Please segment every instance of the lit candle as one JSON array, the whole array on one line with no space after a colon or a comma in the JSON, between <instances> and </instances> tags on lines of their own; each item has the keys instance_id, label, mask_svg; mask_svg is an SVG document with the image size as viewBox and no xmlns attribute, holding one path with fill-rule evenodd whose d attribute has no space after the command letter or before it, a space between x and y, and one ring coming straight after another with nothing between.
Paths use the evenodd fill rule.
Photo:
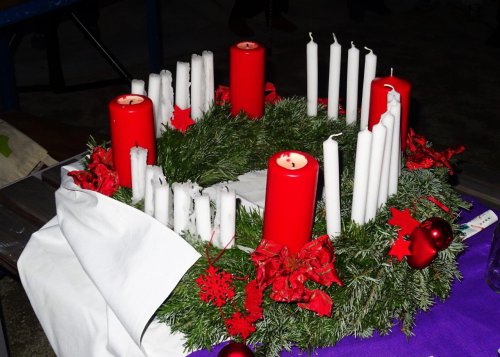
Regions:
<instances>
[{"instance_id":1,"label":"lit candle","mask_svg":"<svg viewBox=\"0 0 500 357\"><path fill-rule=\"evenodd\" d=\"M365 223L366 197L367 197L369 173L370 161L370 156L372 141L372 133L366 128L358 132L355 165L353 195L352 202L351 219L358 224L361 225Z\"/></svg>"},{"instance_id":2,"label":"lit candle","mask_svg":"<svg viewBox=\"0 0 500 357\"><path fill-rule=\"evenodd\" d=\"M340 235L341 231L340 199L340 186L339 163L338 143L333 138L332 134L327 140L323 142L324 172L325 198L326 212L327 234L332 237L336 237Z\"/></svg>"},{"instance_id":3,"label":"lit candle","mask_svg":"<svg viewBox=\"0 0 500 357\"><path fill-rule=\"evenodd\" d=\"M132 201L136 203L137 202L144 198L145 192L146 170L146 161L148 150L140 147L134 147L130 149L131 172L132 190Z\"/></svg>"},{"instance_id":4,"label":"lit candle","mask_svg":"<svg viewBox=\"0 0 500 357\"><path fill-rule=\"evenodd\" d=\"M128 94L119 96L110 101L109 105L111 137L111 143L113 155L114 166L119 178L119 182L121 186L130 188L132 184L131 177L131 169L130 150L132 147L139 146L148 149L147 164L154 165L156 154L152 101L146 96Z\"/></svg>"},{"instance_id":5,"label":"lit candle","mask_svg":"<svg viewBox=\"0 0 500 357\"><path fill-rule=\"evenodd\" d=\"M381 178L381 174L387 129L385 127L382 123L379 123L374 126L372 130L373 137L370 156L370 164L367 196L366 200L365 221L366 223L375 217L378 206L378 198Z\"/></svg>"},{"instance_id":6,"label":"lit candle","mask_svg":"<svg viewBox=\"0 0 500 357\"><path fill-rule=\"evenodd\" d=\"M132 79L131 84L131 94L146 95L145 87L145 83L144 80L134 79Z\"/></svg>"},{"instance_id":7,"label":"lit candle","mask_svg":"<svg viewBox=\"0 0 500 357\"><path fill-rule=\"evenodd\" d=\"M365 55L364 77L363 81L362 98L361 112L360 121L360 129L362 130L368 126L369 111L370 107L370 103L371 81L375 78L376 72L377 61L377 57L370 48L364 47L371 52Z\"/></svg>"},{"instance_id":8,"label":"lit candle","mask_svg":"<svg viewBox=\"0 0 500 357\"><path fill-rule=\"evenodd\" d=\"M309 32L310 40L306 47L307 57L307 115L313 117L317 115L318 97L318 45L314 42L311 31Z\"/></svg>"},{"instance_id":9,"label":"lit candle","mask_svg":"<svg viewBox=\"0 0 500 357\"><path fill-rule=\"evenodd\" d=\"M166 226L168 226L170 213L170 188L166 180L159 178L157 181L153 182L154 198L154 218Z\"/></svg>"},{"instance_id":10,"label":"lit candle","mask_svg":"<svg viewBox=\"0 0 500 357\"><path fill-rule=\"evenodd\" d=\"M315 201L317 186L318 171L319 167L316 159L309 154L297 151L283 151L272 155L268 162L268 168L264 214L263 239L277 242L287 247L291 253L296 253L311 239L311 235L314 216Z\"/></svg>"},{"instance_id":11,"label":"lit candle","mask_svg":"<svg viewBox=\"0 0 500 357\"><path fill-rule=\"evenodd\" d=\"M190 81L189 83L190 64L185 62L177 62L176 73L175 101L175 103L180 109L184 110L188 108L190 104L189 93Z\"/></svg>"},{"instance_id":12,"label":"lit candle","mask_svg":"<svg viewBox=\"0 0 500 357\"><path fill-rule=\"evenodd\" d=\"M214 64L213 53L210 51L203 51L202 53L205 79L204 77L205 86L205 90L204 111L208 111L213 104L215 91L214 84Z\"/></svg>"},{"instance_id":13,"label":"lit candle","mask_svg":"<svg viewBox=\"0 0 500 357\"><path fill-rule=\"evenodd\" d=\"M264 91L265 59L265 49L259 43L246 41L238 43L230 47L230 87L231 113L234 117L242 111L248 115L251 119L257 119L263 116L264 110Z\"/></svg>"},{"instance_id":14,"label":"lit candle","mask_svg":"<svg viewBox=\"0 0 500 357\"><path fill-rule=\"evenodd\" d=\"M191 118L196 121L202 118L205 104L204 72L203 71L203 59L200 55L193 54L191 58Z\"/></svg>"},{"instance_id":15,"label":"lit candle","mask_svg":"<svg viewBox=\"0 0 500 357\"><path fill-rule=\"evenodd\" d=\"M327 113L329 118L334 119L338 119L339 93L340 76L341 62L341 45L337 41L335 34L333 34L334 42L330 47L329 79L328 96L328 109Z\"/></svg>"},{"instance_id":16,"label":"lit candle","mask_svg":"<svg viewBox=\"0 0 500 357\"><path fill-rule=\"evenodd\" d=\"M148 87L148 96L151 100L153 104L153 109L155 133L157 133L156 127L157 128L159 127L160 119L160 115L159 111L160 105L160 95L161 79L160 75L152 72L149 76ZM155 136L158 137L158 135Z\"/></svg>"},{"instance_id":17,"label":"lit candle","mask_svg":"<svg viewBox=\"0 0 500 357\"><path fill-rule=\"evenodd\" d=\"M411 84L405 80L393 76L391 70L391 75L387 77L377 78L372 81L369 122L368 126L370 130L376 124L380 121L381 115L387 111L387 94L391 89L385 85L391 85L400 95L401 108L400 129L400 141L401 149L404 153L406 146L406 141L408 133L408 120L410 100Z\"/></svg>"},{"instance_id":18,"label":"lit candle","mask_svg":"<svg viewBox=\"0 0 500 357\"><path fill-rule=\"evenodd\" d=\"M386 138L384 146L383 160L382 167L380 185L379 193L378 198L378 209L386 203L388 195L389 180L390 172L390 167L392 144L393 133L394 123L394 116L389 112L385 112L382 116L381 122L387 130L386 134Z\"/></svg>"},{"instance_id":19,"label":"lit candle","mask_svg":"<svg viewBox=\"0 0 500 357\"><path fill-rule=\"evenodd\" d=\"M195 211L196 229L198 234L203 241L210 241L212 233L211 217L210 204L210 200L208 195L204 195L197 196L194 201Z\"/></svg>"},{"instance_id":20,"label":"lit candle","mask_svg":"<svg viewBox=\"0 0 500 357\"><path fill-rule=\"evenodd\" d=\"M161 85L160 108L159 112L160 114L160 119L157 124L156 131L156 137L160 137L165 129L169 125L171 120L173 116L174 106L174 94L172 84L172 73L167 70L162 70L160 73L161 81Z\"/></svg>"},{"instance_id":21,"label":"lit candle","mask_svg":"<svg viewBox=\"0 0 500 357\"><path fill-rule=\"evenodd\" d=\"M347 124L352 124L356 122L357 117L358 85L359 59L359 50L355 47L353 42L351 42L351 47L348 51L347 79L346 102L346 120Z\"/></svg>"},{"instance_id":22,"label":"lit candle","mask_svg":"<svg viewBox=\"0 0 500 357\"><path fill-rule=\"evenodd\" d=\"M230 190L222 189L220 196L220 227L219 248L230 248L234 246L236 214L236 198L234 190Z\"/></svg>"},{"instance_id":23,"label":"lit candle","mask_svg":"<svg viewBox=\"0 0 500 357\"><path fill-rule=\"evenodd\" d=\"M389 112L394 116L394 124L392 141L391 150L391 158L390 171L388 195L391 196L397 193L398 187L398 181L401 170L401 153L400 130L401 105L399 93L392 89L388 94L388 104L387 104Z\"/></svg>"},{"instance_id":24,"label":"lit candle","mask_svg":"<svg viewBox=\"0 0 500 357\"><path fill-rule=\"evenodd\" d=\"M192 201L190 193L192 186L190 183L174 183L172 184L174 207L174 231L180 234L189 227L189 220L191 209Z\"/></svg>"}]
</instances>

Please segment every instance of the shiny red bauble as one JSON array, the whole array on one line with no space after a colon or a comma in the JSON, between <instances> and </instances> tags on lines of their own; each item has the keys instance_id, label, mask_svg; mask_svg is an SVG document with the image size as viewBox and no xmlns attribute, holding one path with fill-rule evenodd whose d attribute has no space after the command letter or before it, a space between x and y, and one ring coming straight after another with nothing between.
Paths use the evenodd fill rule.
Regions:
<instances>
[{"instance_id":1,"label":"shiny red bauble","mask_svg":"<svg viewBox=\"0 0 500 357\"><path fill-rule=\"evenodd\" d=\"M437 217L432 217L424 221L419 224L420 228L427 231L434 243L438 251L441 251L447 248L451 243L453 239L453 232L450 224L445 220L441 218Z\"/></svg>"},{"instance_id":2,"label":"shiny red bauble","mask_svg":"<svg viewBox=\"0 0 500 357\"><path fill-rule=\"evenodd\" d=\"M254 353L252 351L248 346L243 343L232 342L227 345L218 353L218 357L254 357Z\"/></svg>"},{"instance_id":3,"label":"shiny red bauble","mask_svg":"<svg viewBox=\"0 0 500 357\"><path fill-rule=\"evenodd\" d=\"M410 241L409 250L411 255L407 256L407 262L409 266L415 269L423 269L429 265L437 256L438 252L437 248L429 233L429 231L419 226L414 229L410 236Z\"/></svg>"}]
</instances>

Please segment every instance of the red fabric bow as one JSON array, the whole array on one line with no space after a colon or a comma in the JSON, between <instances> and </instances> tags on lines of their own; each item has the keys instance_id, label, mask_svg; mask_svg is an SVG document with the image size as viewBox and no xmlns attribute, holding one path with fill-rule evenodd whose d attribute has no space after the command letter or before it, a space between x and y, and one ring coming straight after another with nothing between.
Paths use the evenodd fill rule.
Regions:
<instances>
[{"instance_id":1,"label":"red fabric bow","mask_svg":"<svg viewBox=\"0 0 500 357\"><path fill-rule=\"evenodd\" d=\"M409 171L423 168L426 169L433 167L447 167L450 174L453 174L452 166L450 165L449 161L453 155L461 153L465 150L464 146L459 146L452 148L448 148L441 152L439 152L428 146L425 137L414 133L414 131L410 128L407 140L407 144L409 152L406 159L406 165Z\"/></svg>"},{"instance_id":2,"label":"red fabric bow","mask_svg":"<svg viewBox=\"0 0 500 357\"><path fill-rule=\"evenodd\" d=\"M312 290L306 288L305 283L309 280L328 287L335 282L342 287L342 283L338 276L334 265L335 257L333 247L328 236L324 235L308 243L295 255L290 254L287 247L273 241L263 240L251 256L252 261L256 267L256 277L257 283L262 289L272 284L272 290L270 297L274 300L280 302L297 302L299 307L310 310L321 316L330 316L333 303L330 297L324 292L318 289Z\"/></svg>"},{"instance_id":3,"label":"red fabric bow","mask_svg":"<svg viewBox=\"0 0 500 357\"><path fill-rule=\"evenodd\" d=\"M265 95L264 100L265 104L275 104L283 98L277 94L275 85L270 82L266 82L264 89ZM219 85L215 92L215 101L217 105L222 105L230 103L230 88L226 86Z\"/></svg>"}]
</instances>

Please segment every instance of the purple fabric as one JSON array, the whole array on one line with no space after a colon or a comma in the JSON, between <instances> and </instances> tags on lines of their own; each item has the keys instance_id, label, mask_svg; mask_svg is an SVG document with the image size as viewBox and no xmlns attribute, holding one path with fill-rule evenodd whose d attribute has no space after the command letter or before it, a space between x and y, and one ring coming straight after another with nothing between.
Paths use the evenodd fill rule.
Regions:
<instances>
[{"instance_id":1,"label":"purple fabric","mask_svg":"<svg viewBox=\"0 0 500 357\"><path fill-rule=\"evenodd\" d=\"M386 336L376 335L372 338L362 339L350 336L343 339L335 346L316 350L318 356L434 356L438 357L449 356L487 356L492 357L497 355L497 351L500 347L500 295L493 292L485 282L484 278L489 250L496 225L496 223L466 241L468 247L463 255L458 260L463 276L462 282L455 281L450 297L444 302L437 301L435 305L430 311L419 313L416 318L416 325L412 332L416 335L409 339L395 326L392 333ZM464 223L489 209L470 196L464 196L465 200L474 204L472 209L461 213L460 222ZM200 357L215 356L225 344L218 345L210 352L205 350L193 352L189 357ZM282 352L281 357L308 355L294 348L292 353ZM495 210L496 215L500 216L500 211Z\"/></svg>"}]
</instances>

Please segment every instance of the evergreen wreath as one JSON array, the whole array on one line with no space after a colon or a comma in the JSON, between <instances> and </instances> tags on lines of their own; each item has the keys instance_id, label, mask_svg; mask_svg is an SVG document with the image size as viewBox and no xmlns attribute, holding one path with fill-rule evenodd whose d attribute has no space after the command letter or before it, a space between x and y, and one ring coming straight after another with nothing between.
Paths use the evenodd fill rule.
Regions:
<instances>
[{"instance_id":1,"label":"evergreen wreath","mask_svg":"<svg viewBox=\"0 0 500 357\"><path fill-rule=\"evenodd\" d=\"M266 106L265 116L259 120L250 120L242 114L233 119L227 105L213 106L204 117L184 133L167 128L157 143L158 165L162 166L169 183L191 180L204 187L223 181L234 180L240 175L249 171L266 168L268 158L276 152L290 149L308 152L316 158L322 167L322 142L332 134L343 133L337 137L341 159L341 200L342 234L332 242L335 250L337 272L343 283L343 287L333 284L328 288L309 281L308 287L325 291L335 301L331 317L321 317L310 311L298 308L296 304L278 303L265 294L263 304L263 318L256 323L256 331L245 341L256 346L256 355L278 356L281 350L295 346L310 352L316 348L333 345L345 336L371 337L376 329L380 334L388 334L397 324L407 336L411 336L416 312L428 310L434 303L436 297L443 300L449 296L452 282L461 277L455 260L464 248L460 232L450 216L430 201L420 201L415 206L415 199L424 196L432 196L449 207L454 215L467 206L448 182L448 169L444 167L409 171L403 168L397 194L389 198L386 205L379 210L375 219L360 227L350 220L354 172L354 163L358 125L346 125L344 118L329 121L324 105L320 105L316 118L306 116L306 101L302 98L289 98ZM230 339L220 311L200 299L196 280L209 266L209 259L200 258L185 275L173 292L156 313L158 319L186 336L186 349L193 350L210 347L224 340ZM430 217L441 217L451 223L455 238L450 247L440 252L436 260L425 269L415 270L387 254L397 237L396 229L387 223L391 206L401 210L416 206L412 216L420 221ZM239 209L237 213L236 232L236 245L255 249L261 241L262 217L257 213ZM217 268L240 277L255 278L255 269L247 251L235 248L226 250L217 262ZM236 306L240 311L244 308L246 280L234 280L233 303L221 307L223 313L230 315ZM313 238L326 234L325 207L320 198L317 204L313 233ZM183 235L204 257L207 250L207 243L188 235ZM122 201L130 202L130 193L120 188L114 197ZM212 247L209 251L210 260L219 255L220 251Z\"/></svg>"}]
</instances>

